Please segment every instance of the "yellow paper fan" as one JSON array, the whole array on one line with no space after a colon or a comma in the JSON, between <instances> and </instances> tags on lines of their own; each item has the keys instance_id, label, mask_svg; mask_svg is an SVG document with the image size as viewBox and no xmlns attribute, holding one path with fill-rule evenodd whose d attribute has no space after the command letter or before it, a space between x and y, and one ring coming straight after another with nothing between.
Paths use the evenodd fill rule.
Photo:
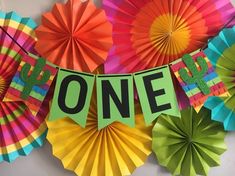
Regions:
<instances>
[{"instance_id":1,"label":"yellow paper fan","mask_svg":"<svg viewBox=\"0 0 235 176\"><path fill-rule=\"evenodd\" d=\"M98 130L96 104L96 100L94 97L91 102L91 106L87 121L86 128L82 128L73 121L68 118L64 118L56 121L47 122L49 128L47 137L53 148L53 154L61 160L65 168L73 171L80 176L114 176L129 175L133 172L135 168L141 166L151 152L151 146L152 140L151 136L152 126L146 127L144 121L139 105L136 105L136 128L131 128L123 124L116 122L99 131Z\"/></svg>"}]
</instances>

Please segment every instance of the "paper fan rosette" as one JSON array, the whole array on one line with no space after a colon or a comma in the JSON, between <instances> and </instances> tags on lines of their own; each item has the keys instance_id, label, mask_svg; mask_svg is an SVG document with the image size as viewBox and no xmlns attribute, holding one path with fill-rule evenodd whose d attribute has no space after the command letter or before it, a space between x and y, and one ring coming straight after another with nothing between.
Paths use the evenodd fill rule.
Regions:
<instances>
[{"instance_id":1,"label":"paper fan rosette","mask_svg":"<svg viewBox=\"0 0 235 176\"><path fill-rule=\"evenodd\" d=\"M24 49L28 51L33 52L33 48L35 43L35 36L33 31L36 26L32 19L28 18L23 18L18 15L14 12L6 13L0 12L0 19L1 27L0 32L1 36L0 43L0 162L6 161L11 162L21 155L28 155L33 149L42 145L45 138L47 129L46 124L44 120L49 110L49 104L48 99L45 101L41 110L36 117L32 116L29 110L23 102L4 102L2 101L12 79L17 69L21 59L25 53Z\"/></svg>"},{"instance_id":2,"label":"paper fan rosette","mask_svg":"<svg viewBox=\"0 0 235 176\"><path fill-rule=\"evenodd\" d=\"M28 52L34 52L34 47L36 40L34 30L36 27L36 23L30 18L23 18L15 12L3 13L5 12L0 11L0 67L0 100L2 101L8 87L18 67L21 58Z\"/></svg>"},{"instance_id":3,"label":"paper fan rosette","mask_svg":"<svg viewBox=\"0 0 235 176\"><path fill-rule=\"evenodd\" d=\"M193 52L203 46L211 36L215 35L224 25L230 18L234 16L235 10L229 0L203 0L199 1L189 0L176 0L172 1L162 0L143 0L139 1L133 0L103 0L103 6L110 22L113 24L113 39L114 45L113 49L109 54L107 61L105 64L105 73L129 73L167 64L183 56L184 54Z\"/></svg>"},{"instance_id":4,"label":"paper fan rosette","mask_svg":"<svg viewBox=\"0 0 235 176\"><path fill-rule=\"evenodd\" d=\"M1 49L9 48L14 51L18 53L22 53L23 51L27 51L33 53L35 53L34 48L36 41L35 33L34 30L37 26L35 22L30 18L23 18L15 12L11 12L7 13L0 11L0 27L3 29L0 29L1 36L0 41ZM3 32L7 32L9 35L7 35Z\"/></svg>"},{"instance_id":5,"label":"paper fan rosette","mask_svg":"<svg viewBox=\"0 0 235 176\"><path fill-rule=\"evenodd\" d=\"M234 71L235 65L235 27L231 28L227 28L221 31L219 35L209 42L208 47L205 51L205 53L215 68L216 72L217 72L221 79L225 84L231 96L226 98L214 97L210 97L207 101L204 106L212 111L212 119L223 123L225 130L231 131L235 131L235 105L234 107L235 101L235 69Z\"/></svg>"},{"instance_id":6,"label":"paper fan rosette","mask_svg":"<svg viewBox=\"0 0 235 176\"><path fill-rule=\"evenodd\" d=\"M88 0L84 2L79 0L68 0L66 4L57 3L52 10L52 12L45 13L42 17L42 25L37 28L36 32L38 40L36 46L36 50L49 61L64 68L73 69L81 71L90 72L94 71L99 65L103 64L107 57L108 51L112 45L112 26L108 21L104 11L102 9L98 9L93 3L92 0Z\"/></svg>"},{"instance_id":7,"label":"paper fan rosette","mask_svg":"<svg viewBox=\"0 0 235 176\"><path fill-rule=\"evenodd\" d=\"M136 124L135 129L118 122L116 122L98 131L97 111L96 106L97 106L95 97L91 101L90 109L87 120L87 124L85 128L81 127L72 120L68 118L64 118L53 122L47 122L48 128L48 133L47 138L52 145L54 155L61 160L65 168L74 172L80 176L101 176L99 175L108 176L114 176L129 175L133 172L135 168L143 164L151 152L151 136L152 126L146 127L144 121L142 113L140 113L140 107L136 107Z\"/></svg>"},{"instance_id":8,"label":"paper fan rosette","mask_svg":"<svg viewBox=\"0 0 235 176\"><path fill-rule=\"evenodd\" d=\"M174 175L190 176L201 175L207 175L208 171L210 167L218 166L220 163L220 155L226 151L226 146L224 142L225 133L221 124L210 119L210 109L202 108L198 115L192 107L181 111L181 118L171 116L167 115L161 115L158 119L153 129L153 150L155 153L159 162L159 164L165 167Z\"/></svg>"},{"instance_id":9,"label":"paper fan rosette","mask_svg":"<svg viewBox=\"0 0 235 176\"><path fill-rule=\"evenodd\" d=\"M39 112L36 117L32 115L28 108L23 103L19 102L0 102L0 137L1 135L0 142L0 162L5 161L9 162L13 162L17 158L20 156L25 156L29 154L34 148L37 148L42 146L45 140L47 131L47 127L45 122L45 118L49 110L49 101L45 100L44 104Z\"/></svg>"}]
</instances>

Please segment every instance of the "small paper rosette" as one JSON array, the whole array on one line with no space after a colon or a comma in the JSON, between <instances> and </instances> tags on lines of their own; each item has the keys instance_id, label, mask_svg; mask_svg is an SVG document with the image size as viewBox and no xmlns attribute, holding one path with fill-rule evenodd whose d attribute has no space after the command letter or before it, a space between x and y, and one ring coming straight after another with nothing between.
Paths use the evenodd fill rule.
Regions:
<instances>
[{"instance_id":1,"label":"small paper rosette","mask_svg":"<svg viewBox=\"0 0 235 176\"><path fill-rule=\"evenodd\" d=\"M159 162L159 164L165 167L174 175L190 176L201 175L207 175L208 171L210 167L218 166L220 162L219 156L226 151L226 146L224 142L225 133L221 124L217 122L211 121L210 116L211 115L209 109L202 108L198 115L192 107L181 111L181 118L171 116L167 115L161 115L158 119L153 129L153 150L155 153Z\"/></svg>"},{"instance_id":2,"label":"small paper rosette","mask_svg":"<svg viewBox=\"0 0 235 176\"><path fill-rule=\"evenodd\" d=\"M219 35L209 42L208 47L205 51L205 53L213 65L217 73L222 80L225 84L231 96L226 98L210 97L207 101L204 106L212 111L212 119L223 123L225 130L230 131L235 131L235 105L234 107L235 101L235 64L235 27L231 28L227 28L220 32Z\"/></svg>"}]
</instances>

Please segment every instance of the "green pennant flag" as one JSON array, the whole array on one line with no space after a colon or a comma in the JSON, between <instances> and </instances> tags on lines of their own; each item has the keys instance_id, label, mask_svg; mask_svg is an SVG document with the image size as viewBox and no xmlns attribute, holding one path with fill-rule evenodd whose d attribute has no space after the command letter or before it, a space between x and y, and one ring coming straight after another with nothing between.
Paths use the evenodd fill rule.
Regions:
<instances>
[{"instance_id":1,"label":"green pennant flag","mask_svg":"<svg viewBox=\"0 0 235 176\"><path fill-rule=\"evenodd\" d=\"M98 120L98 129L101 129L114 122L114 121L118 121L128 125L132 127L134 127L135 123L134 106L134 100L133 81L133 77L130 73L125 75L98 75L96 81L97 94Z\"/></svg>"},{"instance_id":2,"label":"green pennant flag","mask_svg":"<svg viewBox=\"0 0 235 176\"><path fill-rule=\"evenodd\" d=\"M61 69L60 69L58 73L57 78L55 90L52 105L49 120L54 120L65 117L68 117L72 119L77 123L83 127L87 126L86 125L86 121L89 110L90 102L92 94L95 79L95 75L84 73L77 72L69 70Z\"/></svg>"},{"instance_id":3,"label":"green pennant flag","mask_svg":"<svg viewBox=\"0 0 235 176\"><path fill-rule=\"evenodd\" d=\"M145 120L146 124L148 125L158 117L162 113L176 116L180 117L180 114L179 109L171 76L170 71L168 66L162 66L164 67L160 67L140 72L134 74L134 78L138 94Z\"/></svg>"}]
</instances>

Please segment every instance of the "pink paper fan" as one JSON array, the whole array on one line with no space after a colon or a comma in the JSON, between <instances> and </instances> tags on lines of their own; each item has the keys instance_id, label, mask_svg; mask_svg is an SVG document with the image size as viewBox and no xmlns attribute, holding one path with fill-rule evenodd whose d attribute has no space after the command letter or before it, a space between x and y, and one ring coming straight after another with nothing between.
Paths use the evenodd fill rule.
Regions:
<instances>
[{"instance_id":1,"label":"pink paper fan","mask_svg":"<svg viewBox=\"0 0 235 176\"><path fill-rule=\"evenodd\" d=\"M176 0L172 1L160 0L143 0L139 1L133 0L104 0L103 5L109 20L113 25L113 36L114 46L108 57L107 61L105 64L105 73L129 73L167 64L181 57L185 54L197 50L205 44L211 36L215 35L221 28L235 13L233 6L228 0L202 0L198 1L192 0Z\"/></svg>"}]
</instances>

